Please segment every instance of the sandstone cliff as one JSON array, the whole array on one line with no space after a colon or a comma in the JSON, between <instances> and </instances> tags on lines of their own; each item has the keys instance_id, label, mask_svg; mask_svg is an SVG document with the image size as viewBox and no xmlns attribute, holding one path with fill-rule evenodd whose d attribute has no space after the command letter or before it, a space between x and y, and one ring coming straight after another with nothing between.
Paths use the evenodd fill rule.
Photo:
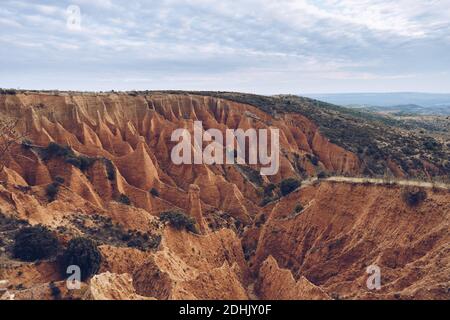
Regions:
<instances>
[{"instance_id":1,"label":"sandstone cliff","mask_svg":"<svg viewBox=\"0 0 450 320\"><path fill-rule=\"evenodd\" d=\"M405 298L448 299L450 264L448 251L450 199L448 191L427 189L428 198L420 206L412 208L402 200L403 187L325 181L308 184L285 197L261 204L268 187L290 177L306 179L323 172L333 175L358 176L364 167L356 155L332 143L322 135L317 125L306 117L296 113L272 114L250 105L213 97L190 94L140 94L21 93L16 95L0 95L0 115L18 119L18 131L28 133L24 144L16 143L6 157L6 166L0 173L0 279L8 281L8 293L19 299L334 299L342 298L355 299ZM202 121L205 129L257 129L280 128L280 171L274 176L259 176L259 166L235 165L174 165L169 156L175 143L171 141L171 133L180 127L192 130L194 121ZM16 231L28 225L42 224L54 232L62 244L77 236L89 237L99 243L103 259L99 274L83 283L81 290L69 291L54 259L32 263L19 262L9 252ZM158 216L165 212L183 212L195 222L199 234L162 224ZM383 286L381 291L371 292L365 285L367 265L381 266ZM52 199L47 192L56 184L57 191ZM392 163L392 171L402 172Z\"/></svg>"}]
</instances>

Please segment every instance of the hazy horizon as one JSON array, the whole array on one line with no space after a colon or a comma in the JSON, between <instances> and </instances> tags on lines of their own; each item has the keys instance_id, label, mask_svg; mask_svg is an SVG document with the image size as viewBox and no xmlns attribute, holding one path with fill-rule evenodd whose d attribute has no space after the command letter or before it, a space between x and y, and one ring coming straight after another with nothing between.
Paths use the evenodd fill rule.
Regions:
<instances>
[{"instance_id":1,"label":"hazy horizon","mask_svg":"<svg viewBox=\"0 0 450 320\"><path fill-rule=\"evenodd\" d=\"M333 93L311 94L303 94L308 97L334 104L347 106L356 105L361 105L385 107L407 105L415 105L427 108L442 106L445 109L450 109L450 94L441 93L437 94L431 93L409 92L388 92L386 93Z\"/></svg>"}]
</instances>

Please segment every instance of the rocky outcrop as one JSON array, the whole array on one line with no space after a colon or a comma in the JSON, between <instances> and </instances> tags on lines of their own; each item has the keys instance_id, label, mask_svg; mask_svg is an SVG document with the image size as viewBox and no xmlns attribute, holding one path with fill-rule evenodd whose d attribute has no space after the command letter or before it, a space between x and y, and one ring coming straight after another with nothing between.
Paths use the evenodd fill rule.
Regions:
<instances>
[{"instance_id":1,"label":"rocky outcrop","mask_svg":"<svg viewBox=\"0 0 450 320\"><path fill-rule=\"evenodd\" d=\"M157 170L145 147L144 142L139 142L139 143L136 149L130 153L117 159L116 162L120 172L123 174L128 183L140 189L148 191L158 183L159 185L159 178Z\"/></svg>"},{"instance_id":2,"label":"rocky outcrop","mask_svg":"<svg viewBox=\"0 0 450 320\"><path fill-rule=\"evenodd\" d=\"M0 300L22 300L26 301L33 300L81 300L83 293L87 290L87 285L83 283L79 290L68 290L65 281L48 283L36 285L30 288L19 290L14 290L8 291L2 296L0 296Z\"/></svg>"},{"instance_id":3,"label":"rocky outcrop","mask_svg":"<svg viewBox=\"0 0 450 320\"><path fill-rule=\"evenodd\" d=\"M245 287L249 276L239 240L234 233L229 230L223 230L203 236L199 236L167 229L164 235L161 250L154 254L134 272L134 282L138 293L145 296L154 297L158 299L221 299L225 300L240 299L248 299Z\"/></svg>"},{"instance_id":4,"label":"rocky outcrop","mask_svg":"<svg viewBox=\"0 0 450 320\"><path fill-rule=\"evenodd\" d=\"M206 234L208 231L208 227L203 217L200 198L200 188L196 185L191 185L189 188L190 213L190 216L194 218L201 234Z\"/></svg>"},{"instance_id":5,"label":"rocky outcrop","mask_svg":"<svg viewBox=\"0 0 450 320\"><path fill-rule=\"evenodd\" d=\"M116 274L128 274L133 275L136 270L142 266L149 257L151 253L144 252L137 249L131 248L120 248L112 246L104 245L100 247L100 249L102 256L102 262L100 270L101 273L110 272Z\"/></svg>"},{"instance_id":6,"label":"rocky outcrop","mask_svg":"<svg viewBox=\"0 0 450 320\"><path fill-rule=\"evenodd\" d=\"M115 274L108 272L94 276L90 281L89 286L83 298L85 300L153 300L150 298L144 297L136 294L131 276L128 274Z\"/></svg>"},{"instance_id":7,"label":"rocky outcrop","mask_svg":"<svg viewBox=\"0 0 450 320\"><path fill-rule=\"evenodd\" d=\"M16 172L15 171L5 167L0 172L0 181L2 181L8 184L11 184L19 186L28 186L27 182Z\"/></svg>"},{"instance_id":8,"label":"rocky outcrop","mask_svg":"<svg viewBox=\"0 0 450 320\"><path fill-rule=\"evenodd\" d=\"M280 269L275 259L270 255L262 265L262 266L258 274L258 278L256 288L259 297L264 300L331 300L330 296L319 287L314 285L304 277L300 277L299 281L296 281L289 270L285 269Z\"/></svg>"},{"instance_id":9,"label":"rocky outcrop","mask_svg":"<svg viewBox=\"0 0 450 320\"><path fill-rule=\"evenodd\" d=\"M403 199L404 188L396 186L375 186L359 184L329 182L307 187L293 193L272 207L268 215L267 221L261 229L259 234L254 263L254 271L258 270L269 256L273 256L281 268L289 270L298 282L304 276L332 297L347 298L394 299L395 297L418 298L418 287L422 288L420 293L433 292L434 298L444 299L448 298L448 292L444 289L448 282L444 275L448 273L449 262L446 245L450 240L448 229L450 206L448 199L448 191L427 189L427 200L417 207L411 207ZM365 284L368 278L367 267L375 265L381 268L382 280L382 289L378 291L369 290ZM305 209L297 214L295 208L300 203ZM419 267L423 272L417 272Z\"/></svg>"}]
</instances>

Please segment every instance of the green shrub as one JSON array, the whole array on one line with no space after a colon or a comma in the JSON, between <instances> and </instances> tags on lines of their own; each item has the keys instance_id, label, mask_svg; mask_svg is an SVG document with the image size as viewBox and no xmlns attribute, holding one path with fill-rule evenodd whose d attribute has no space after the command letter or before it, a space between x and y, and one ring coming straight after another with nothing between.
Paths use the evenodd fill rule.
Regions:
<instances>
[{"instance_id":1,"label":"green shrub","mask_svg":"<svg viewBox=\"0 0 450 320\"><path fill-rule=\"evenodd\" d=\"M44 149L42 151L43 156L44 160L48 160L54 157L75 157L75 155L72 149L68 146L62 146L54 142L50 142L48 146Z\"/></svg>"},{"instance_id":2,"label":"green shrub","mask_svg":"<svg viewBox=\"0 0 450 320\"><path fill-rule=\"evenodd\" d=\"M46 187L46 194L49 202L54 202L59 191L60 183L56 182L54 182Z\"/></svg>"},{"instance_id":3,"label":"green shrub","mask_svg":"<svg viewBox=\"0 0 450 320\"><path fill-rule=\"evenodd\" d=\"M84 156L77 156L79 157L71 158L67 159L66 162L71 163L76 167L82 171L87 171L95 162L96 160L97 159Z\"/></svg>"},{"instance_id":4,"label":"green shrub","mask_svg":"<svg viewBox=\"0 0 450 320\"><path fill-rule=\"evenodd\" d=\"M272 184L267 185L264 189L264 195L265 197L269 197L273 195L273 191L276 190L276 185L271 183Z\"/></svg>"},{"instance_id":5,"label":"green shrub","mask_svg":"<svg viewBox=\"0 0 450 320\"><path fill-rule=\"evenodd\" d=\"M59 157L64 158L66 163L70 164L76 167L82 171L85 171L91 167L97 159L84 156L77 156L70 146L62 146L56 143L51 142L47 147L41 150L41 155L44 160L48 160Z\"/></svg>"},{"instance_id":6,"label":"green shrub","mask_svg":"<svg viewBox=\"0 0 450 320\"><path fill-rule=\"evenodd\" d=\"M159 197L159 193L157 189L155 188L153 188L149 191L151 195L155 197Z\"/></svg>"},{"instance_id":7,"label":"green shrub","mask_svg":"<svg viewBox=\"0 0 450 320\"><path fill-rule=\"evenodd\" d=\"M273 197L264 197L260 204L261 207L264 207L275 200Z\"/></svg>"},{"instance_id":8,"label":"green shrub","mask_svg":"<svg viewBox=\"0 0 450 320\"><path fill-rule=\"evenodd\" d=\"M49 285L51 292L52 297L56 300L60 300L61 298L61 291L56 285L54 282L51 282Z\"/></svg>"},{"instance_id":9,"label":"green shrub","mask_svg":"<svg viewBox=\"0 0 450 320\"><path fill-rule=\"evenodd\" d=\"M314 156L311 156L310 161L311 159L311 163L315 166L318 166L319 162L319 160L316 156L312 155Z\"/></svg>"},{"instance_id":10,"label":"green shrub","mask_svg":"<svg viewBox=\"0 0 450 320\"><path fill-rule=\"evenodd\" d=\"M143 233L138 231L125 229L121 224L114 223L110 217L107 217L95 214L88 218L92 223L86 223L86 220L74 219L73 221L75 225L85 237L94 241L99 245L112 245L118 247L133 247L143 251L157 248L159 246L161 239L160 235Z\"/></svg>"},{"instance_id":11,"label":"green shrub","mask_svg":"<svg viewBox=\"0 0 450 320\"><path fill-rule=\"evenodd\" d=\"M132 233L124 233L123 235L122 233L121 240L121 241L125 242L129 242L132 238Z\"/></svg>"},{"instance_id":12,"label":"green shrub","mask_svg":"<svg viewBox=\"0 0 450 320\"><path fill-rule=\"evenodd\" d=\"M298 204L295 208L295 213L299 213L303 211L304 209L304 207L300 204Z\"/></svg>"},{"instance_id":13,"label":"green shrub","mask_svg":"<svg viewBox=\"0 0 450 320\"><path fill-rule=\"evenodd\" d=\"M88 169L93 165L96 160L95 158L91 158L86 156L79 156L78 158L80 161L80 167L79 167L82 171L86 171Z\"/></svg>"},{"instance_id":14,"label":"green shrub","mask_svg":"<svg viewBox=\"0 0 450 320\"><path fill-rule=\"evenodd\" d=\"M67 248L64 252L61 258L61 271L64 277L68 275L66 272L68 267L73 265L78 266L81 270L81 280L83 281L89 278L97 273L100 268L102 257L100 252L95 242L89 239L85 238L76 238L71 240L68 244Z\"/></svg>"},{"instance_id":15,"label":"green shrub","mask_svg":"<svg viewBox=\"0 0 450 320\"><path fill-rule=\"evenodd\" d=\"M286 196L294 191L301 186L301 181L297 179L292 178L288 178L288 179L283 180L280 185L280 190L282 195L285 196Z\"/></svg>"},{"instance_id":16,"label":"green shrub","mask_svg":"<svg viewBox=\"0 0 450 320\"><path fill-rule=\"evenodd\" d=\"M254 169L248 166L240 165L238 166L248 180L252 182L254 184L258 186L262 186L264 183L264 181L261 175L260 171Z\"/></svg>"},{"instance_id":17,"label":"green shrub","mask_svg":"<svg viewBox=\"0 0 450 320\"><path fill-rule=\"evenodd\" d=\"M79 158L75 157L70 157L66 159L65 162L75 167L80 168L82 164L81 165L81 160Z\"/></svg>"},{"instance_id":18,"label":"green shrub","mask_svg":"<svg viewBox=\"0 0 450 320\"><path fill-rule=\"evenodd\" d=\"M28 140L29 139L26 139L22 140L22 141L21 145L23 149L27 150L31 149L33 144L32 141Z\"/></svg>"},{"instance_id":19,"label":"green shrub","mask_svg":"<svg viewBox=\"0 0 450 320\"><path fill-rule=\"evenodd\" d=\"M426 149L431 151L435 151L440 150L442 149L442 145L434 139L432 138L428 138L423 144Z\"/></svg>"},{"instance_id":20,"label":"green shrub","mask_svg":"<svg viewBox=\"0 0 450 320\"><path fill-rule=\"evenodd\" d=\"M265 214L261 214L257 219L255 223L256 227L258 227L258 228L266 222L266 218Z\"/></svg>"},{"instance_id":21,"label":"green shrub","mask_svg":"<svg viewBox=\"0 0 450 320\"><path fill-rule=\"evenodd\" d=\"M235 220L234 223L235 227L238 232L239 233L242 229L243 225L241 221L237 220Z\"/></svg>"},{"instance_id":22,"label":"green shrub","mask_svg":"<svg viewBox=\"0 0 450 320\"><path fill-rule=\"evenodd\" d=\"M126 205L131 205L131 201L127 195L123 194L122 193L119 197L118 201L123 204Z\"/></svg>"},{"instance_id":23,"label":"green shrub","mask_svg":"<svg viewBox=\"0 0 450 320\"><path fill-rule=\"evenodd\" d=\"M17 90L13 89L0 89L0 95L15 95L19 92Z\"/></svg>"},{"instance_id":24,"label":"green shrub","mask_svg":"<svg viewBox=\"0 0 450 320\"><path fill-rule=\"evenodd\" d=\"M59 176L57 176L56 178L55 176L54 182L60 185L65 183L65 179Z\"/></svg>"},{"instance_id":25,"label":"green shrub","mask_svg":"<svg viewBox=\"0 0 450 320\"><path fill-rule=\"evenodd\" d=\"M107 176L108 180L113 181L115 180L116 176L115 168L114 167L113 162L109 159L104 158L103 160L106 168Z\"/></svg>"},{"instance_id":26,"label":"green shrub","mask_svg":"<svg viewBox=\"0 0 450 320\"><path fill-rule=\"evenodd\" d=\"M45 227L38 225L40 226L27 227L20 230L15 236L13 248L13 253L14 257L21 260L30 262L33 261L50 258L56 255L58 248L58 241L54 234Z\"/></svg>"},{"instance_id":27,"label":"green shrub","mask_svg":"<svg viewBox=\"0 0 450 320\"><path fill-rule=\"evenodd\" d=\"M163 222L167 222L173 227L179 230L180 230L184 229L193 233L198 233L195 220L193 218L189 217L185 214L180 212L168 211L170 212L165 212L160 215L160 220Z\"/></svg>"},{"instance_id":28,"label":"green shrub","mask_svg":"<svg viewBox=\"0 0 450 320\"><path fill-rule=\"evenodd\" d=\"M424 201L426 200L427 196L427 194L425 190L421 188L407 188L403 191L402 195L403 199L409 206L414 207L419 205Z\"/></svg>"},{"instance_id":29,"label":"green shrub","mask_svg":"<svg viewBox=\"0 0 450 320\"><path fill-rule=\"evenodd\" d=\"M317 177L319 178L317 179L326 179L328 176L328 174L322 171L322 172L319 173Z\"/></svg>"},{"instance_id":30,"label":"green shrub","mask_svg":"<svg viewBox=\"0 0 450 320\"><path fill-rule=\"evenodd\" d=\"M95 161L95 159L84 156L76 156L72 157L69 157L64 161L78 168L82 171L86 171L87 170L92 166Z\"/></svg>"},{"instance_id":31,"label":"green shrub","mask_svg":"<svg viewBox=\"0 0 450 320\"><path fill-rule=\"evenodd\" d=\"M128 247L133 248L141 248L143 247L143 243L142 239L136 238L135 239L131 239L127 244Z\"/></svg>"}]
</instances>

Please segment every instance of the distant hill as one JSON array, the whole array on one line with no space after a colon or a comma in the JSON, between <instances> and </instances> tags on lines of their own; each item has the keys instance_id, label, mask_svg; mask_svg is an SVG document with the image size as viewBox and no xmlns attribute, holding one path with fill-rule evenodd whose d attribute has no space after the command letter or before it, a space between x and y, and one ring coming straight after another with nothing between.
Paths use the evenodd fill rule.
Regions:
<instances>
[{"instance_id":1,"label":"distant hill","mask_svg":"<svg viewBox=\"0 0 450 320\"><path fill-rule=\"evenodd\" d=\"M334 104L351 107L366 108L372 111L393 113L408 114L435 115L450 115L450 94L441 94L405 92L406 93L353 93L331 94L303 94L304 96Z\"/></svg>"},{"instance_id":2,"label":"distant hill","mask_svg":"<svg viewBox=\"0 0 450 320\"><path fill-rule=\"evenodd\" d=\"M448 105L431 106L425 107L420 105L414 104L407 104L405 105L381 106L353 105L348 105L347 107L360 109L372 112L388 114L401 117L402 116L429 115L446 116L450 115L450 104Z\"/></svg>"}]
</instances>

